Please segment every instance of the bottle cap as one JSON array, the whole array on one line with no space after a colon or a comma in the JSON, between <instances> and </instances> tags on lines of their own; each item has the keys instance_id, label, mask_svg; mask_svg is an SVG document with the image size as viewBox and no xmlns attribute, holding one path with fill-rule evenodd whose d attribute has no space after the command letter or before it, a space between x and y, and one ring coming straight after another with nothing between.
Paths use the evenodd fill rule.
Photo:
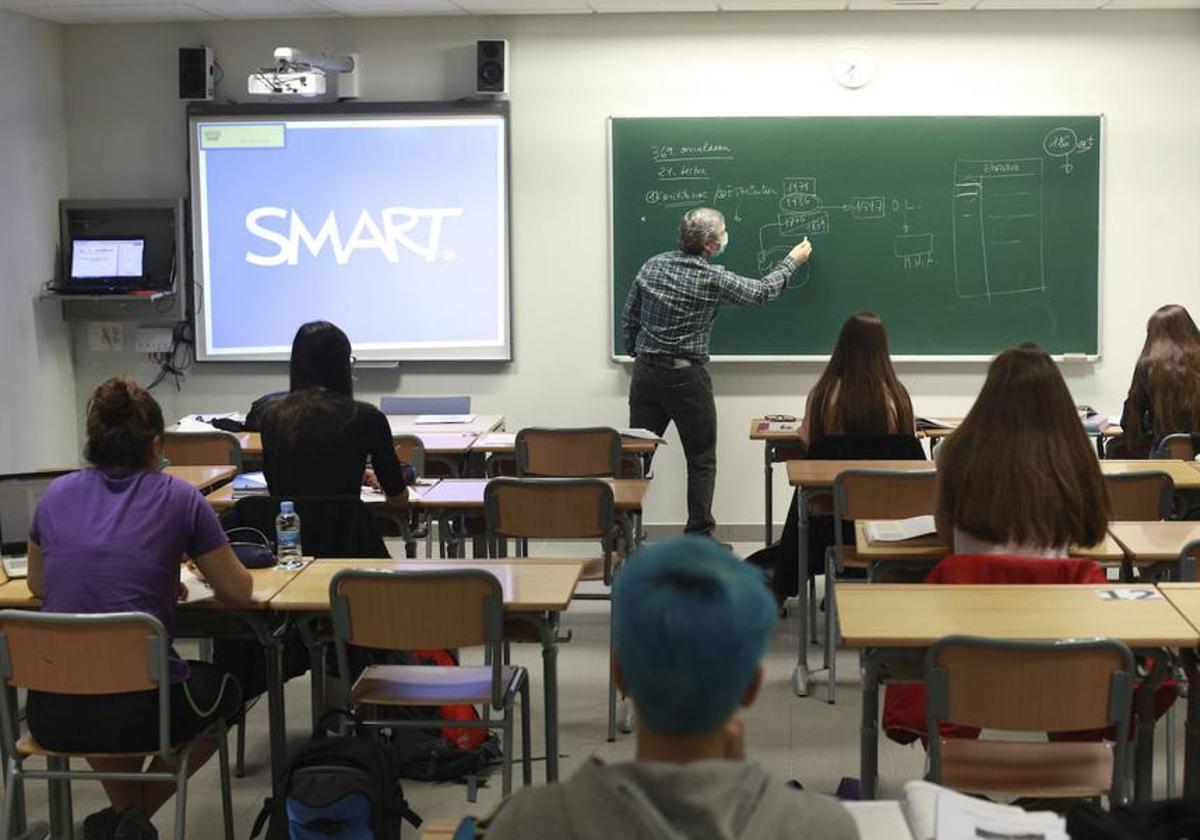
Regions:
<instances>
[{"instance_id":1,"label":"bottle cap","mask_svg":"<svg viewBox=\"0 0 1200 840\"><path fill-rule=\"evenodd\" d=\"M282 501L280 504L280 512L289 514L294 513L294 505L293 501Z\"/></svg>"}]
</instances>

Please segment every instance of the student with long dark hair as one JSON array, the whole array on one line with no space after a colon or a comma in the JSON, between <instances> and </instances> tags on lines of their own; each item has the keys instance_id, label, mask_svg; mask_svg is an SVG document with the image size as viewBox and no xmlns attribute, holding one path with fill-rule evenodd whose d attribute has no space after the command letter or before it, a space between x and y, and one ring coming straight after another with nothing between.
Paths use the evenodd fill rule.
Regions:
<instances>
[{"instance_id":1,"label":"student with long dark hair","mask_svg":"<svg viewBox=\"0 0 1200 840\"><path fill-rule=\"evenodd\" d=\"M808 397L800 435L807 442L829 435L874 436L893 434L915 434L914 417L910 396L896 375L891 361L888 338L882 320L872 313L864 311L850 316L842 326L829 363Z\"/></svg>"},{"instance_id":2,"label":"student with long dark hair","mask_svg":"<svg viewBox=\"0 0 1200 840\"><path fill-rule=\"evenodd\" d=\"M937 520L939 531L957 553L993 553L1027 556L1066 557L1071 546L1094 546L1105 537L1110 507L1102 475L1062 375L1049 355L1039 346L1029 343L1002 352L992 363L982 389L961 425L937 448Z\"/></svg>"},{"instance_id":3,"label":"student with long dark hair","mask_svg":"<svg viewBox=\"0 0 1200 840\"><path fill-rule=\"evenodd\" d=\"M899 444L907 450L903 456L923 455L915 438L914 415L910 396L897 377L891 361L888 337L881 318L865 310L849 316L842 327L829 362L808 397L800 436L815 450L836 436L852 451L840 452L837 457L884 458L902 457L892 450ZM763 565L774 569L771 584L779 601L798 593L799 493L795 492L779 543L763 551ZM828 516L811 519L808 536L809 573L818 575L823 570L825 549L834 543L832 520ZM911 437L906 442L893 439L904 434Z\"/></svg>"},{"instance_id":4,"label":"student with long dark hair","mask_svg":"<svg viewBox=\"0 0 1200 840\"><path fill-rule=\"evenodd\" d=\"M1200 432L1200 331L1185 308L1174 303L1161 307L1152 314L1147 324L1146 339L1134 371L1121 419L1124 439L1118 448L1128 457L1145 457L1158 441L1172 433Z\"/></svg>"},{"instance_id":5,"label":"student with long dark hair","mask_svg":"<svg viewBox=\"0 0 1200 840\"><path fill-rule=\"evenodd\" d=\"M127 379L113 378L98 386L88 403L85 457L93 465L55 480L39 502L29 534L28 584L48 612L91 614L136 611L156 616L173 638L182 557L189 556L220 599L236 606L249 606L252 595L251 576L234 555L211 507L193 486L159 471L163 448L163 412L148 392ZM41 747L68 752L113 753L158 750L158 690L117 695L83 696L29 692L26 721ZM242 699L237 681L211 663L183 661L172 649L169 660L171 688L171 738L176 744L192 738L220 716L228 719L240 712ZM171 782L103 781L113 808L151 816L175 790ZM140 772L142 758L90 758L94 767L109 771ZM211 744L193 751L193 771L212 753ZM155 758L150 769L162 771L162 759ZM109 811L108 820L115 823L117 812Z\"/></svg>"},{"instance_id":6,"label":"student with long dark hair","mask_svg":"<svg viewBox=\"0 0 1200 840\"><path fill-rule=\"evenodd\" d=\"M313 321L300 326L295 336L291 353L289 394L268 409L262 430L264 470L271 494L276 497L358 496L364 479L377 482L391 503L403 505L411 478L395 454L392 433L386 417L376 406L354 400L350 341L342 330L327 321ZM373 474L367 471L368 458Z\"/></svg>"}]
</instances>

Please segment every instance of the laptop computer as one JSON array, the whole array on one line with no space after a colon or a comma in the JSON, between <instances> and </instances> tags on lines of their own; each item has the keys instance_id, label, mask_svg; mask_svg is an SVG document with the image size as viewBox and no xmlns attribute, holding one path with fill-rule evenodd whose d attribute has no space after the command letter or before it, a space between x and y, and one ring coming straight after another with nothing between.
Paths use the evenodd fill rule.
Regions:
<instances>
[{"instance_id":1,"label":"laptop computer","mask_svg":"<svg viewBox=\"0 0 1200 840\"><path fill-rule=\"evenodd\" d=\"M10 474L0 474L0 562L9 578L25 577L27 573L27 548L28 534L37 505L51 483L59 477L75 470L47 470L35 472Z\"/></svg>"}]
</instances>

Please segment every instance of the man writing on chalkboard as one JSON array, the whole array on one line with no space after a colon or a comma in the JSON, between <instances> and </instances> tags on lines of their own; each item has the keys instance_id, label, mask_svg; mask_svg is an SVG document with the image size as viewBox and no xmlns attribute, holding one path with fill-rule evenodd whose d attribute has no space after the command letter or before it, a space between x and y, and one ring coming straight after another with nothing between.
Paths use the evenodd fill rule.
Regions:
<instances>
[{"instance_id":1,"label":"man writing on chalkboard","mask_svg":"<svg viewBox=\"0 0 1200 840\"><path fill-rule=\"evenodd\" d=\"M712 325L720 304L758 305L779 297L793 271L808 259L813 248L806 238L760 280L742 276L710 261L728 248L729 238L723 214L712 208L695 208L684 214L679 229L679 250L659 254L647 260L638 273L623 309L622 322L625 352L636 359L629 393L630 425L663 434L671 421L675 422L686 457L688 518L685 531L711 536L715 525L711 510L715 485L717 416L711 381L706 369Z\"/></svg>"}]
</instances>

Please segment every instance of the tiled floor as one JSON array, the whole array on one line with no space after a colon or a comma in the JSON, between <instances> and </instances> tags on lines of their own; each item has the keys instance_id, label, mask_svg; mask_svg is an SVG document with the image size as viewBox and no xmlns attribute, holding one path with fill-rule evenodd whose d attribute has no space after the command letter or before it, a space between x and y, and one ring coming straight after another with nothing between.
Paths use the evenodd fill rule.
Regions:
<instances>
[{"instance_id":1,"label":"tiled floor","mask_svg":"<svg viewBox=\"0 0 1200 840\"><path fill-rule=\"evenodd\" d=\"M816 675L812 697L796 698L790 686L796 655L796 627L794 617L781 621L765 659L766 682L756 704L747 711L747 754L781 777L800 779L808 790L833 792L841 778L857 776L860 703L857 652L841 651L838 662L838 704L826 704L824 673ZM559 651L561 774L564 778L592 754L616 761L633 757L634 735L620 735L615 743L606 742L607 602L584 601L575 603L564 616L563 627L574 635ZM268 791L266 703L259 703L250 714L247 743L247 775L233 784L236 837L245 839ZM473 803L467 802L465 785L404 782L411 807L425 819L446 819L487 812L499 799L500 780L498 770ZM203 838L220 837L220 804L215 763L211 762L193 778L188 797L188 837ZM894 795L902 783L922 775L924 754L920 747L902 747L884 739L880 751L881 796ZM542 690L540 649L534 644L513 647L513 660L529 669L533 683L533 755L544 757L540 696ZM294 747L304 743L310 711L307 677L287 684L288 739ZM74 794L75 820L107 804L97 785L77 785ZM31 821L45 819L45 784L30 784L27 796ZM170 837L173 799L154 820L162 836ZM561 555L578 553L563 545L531 545L531 554ZM1156 796L1166 795L1160 734L1159 765L1156 771ZM743 556L759 546L748 543L733 546ZM544 763L534 764L535 781L544 780ZM820 648L810 647L810 663L820 664Z\"/></svg>"}]
</instances>

